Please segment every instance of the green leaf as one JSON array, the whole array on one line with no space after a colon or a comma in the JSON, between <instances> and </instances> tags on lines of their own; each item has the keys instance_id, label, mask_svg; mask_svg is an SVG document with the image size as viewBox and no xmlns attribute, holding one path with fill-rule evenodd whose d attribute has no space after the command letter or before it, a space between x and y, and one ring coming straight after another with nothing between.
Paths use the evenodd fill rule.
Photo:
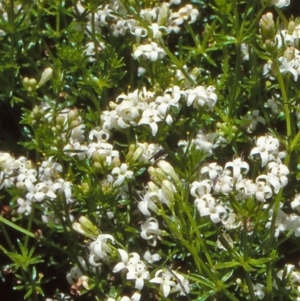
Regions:
<instances>
[{"instance_id":1,"label":"green leaf","mask_svg":"<svg viewBox=\"0 0 300 301\"><path fill-rule=\"evenodd\" d=\"M20 232L24 234L33 238L35 238L35 235L31 232L18 226L12 222L11 222L3 217L1 215L0 218L0 222L2 222L7 225Z\"/></svg>"},{"instance_id":2,"label":"green leaf","mask_svg":"<svg viewBox=\"0 0 300 301\"><path fill-rule=\"evenodd\" d=\"M242 265L241 263L236 261L234 261L230 262L221 263L214 265L215 270L216 269L220 269L229 268L240 266Z\"/></svg>"}]
</instances>

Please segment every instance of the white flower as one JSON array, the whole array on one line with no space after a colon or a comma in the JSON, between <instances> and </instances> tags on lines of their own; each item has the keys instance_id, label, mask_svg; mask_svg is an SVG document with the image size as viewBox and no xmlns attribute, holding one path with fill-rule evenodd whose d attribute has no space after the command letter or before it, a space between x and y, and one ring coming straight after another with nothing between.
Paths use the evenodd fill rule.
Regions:
<instances>
[{"instance_id":1,"label":"white flower","mask_svg":"<svg viewBox=\"0 0 300 301\"><path fill-rule=\"evenodd\" d=\"M17 160L16 160L8 153L6 153L0 152L0 171L1 169L4 173L9 175L13 173L13 171L21 167L21 162Z\"/></svg>"},{"instance_id":2,"label":"white flower","mask_svg":"<svg viewBox=\"0 0 300 301\"><path fill-rule=\"evenodd\" d=\"M299 59L293 58L295 59L289 60L285 57L283 57L283 56L278 59L280 63L280 68L279 66L280 73L285 74L289 72L290 73L293 75L294 81L297 81L298 79L299 74L298 70L299 66Z\"/></svg>"},{"instance_id":3,"label":"white flower","mask_svg":"<svg viewBox=\"0 0 300 301\"><path fill-rule=\"evenodd\" d=\"M262 183L262 181L265 181L267 185L272 186L275 194L278 194L279 191L282 186L278 178L272 173L268 173L267 175L261 175L256 178L256 183Z\"/></svg>"},{"instance_id":4,"label":"white flower","mask_svg":"<svg viewBox=\"0 0 300 301\"><path fill-rule=\"evenodd\" d=\"M236 180L243 174L247 174L249 170L249 164L241 159L242 158L237 158L232 161L234 162L227 162L225 166L225 169L232 168L232 174L234 179Z\"/></svg>"},{"instance_id":5,"label":"white flower","mask_svg":"<svg viewBox=\"0 0 300 301\"><path fill-rule=\"evenodd\" d=\"M278 153L279 143L278 139L274 138L271 136L262 136L257 139L256 144L257 146L252 149L250 155L250 156L253 160L256 155L259 155L261 159L261 167L264 167L268 162L269 161L273 160Z\"/></svg>"},{"instance_id":6,"label":"white flower","mask_svg":"<svg viewBox=\"0 0 300 301\"><path fill-rule=\"evenodd\" d=\"M155 277L150 280L151 283L155 283L160 284L160 290L165 298L166 297L170 294L172 287L173 289L176 287L176 283L173 281L174 277L170 272L166 271L161 269L162 270L158 270L155 274Z\"/></svg>"},{"instance_id":7,"label":"white flower","mask_svg":"<svg viewBox=\"0 0 300 301\"><path fill-rule=\"evenodd\" d=\"M279 112L278 106L280 105L280 102L277 101L273 98L267 100L267 105L272 111L272 113L276 114L280 113Z\"/></svg>"},{"instance_id":8,"label":"white flower","mask_svg":"<svg viewBox=\"0 0 300 301\"><path fill-rule=\"evenodd\" d=\"M213 185L213 182L210 180L202 180L201 182L195 181L191 184L190 191L191 195L195 197L201 197L205 195L210 193Z\"/></svg>"},{"instance_id":9,"label":"white flower","mask_svg":"<svg viewBox=\"0 0 300 301\"><path fill-rule=\"evenodd\" d=\"M278 211L278 212L275 223L275 232L274 236L277 237L279 236L280 232L284 232L289 230L291 227L291 222L288 215L284 213L280 208ZM273 210L270 210L269 213L269 220L266 224L266 228L269 229L270 229L272 223L273 215Z\"/></svg>"},{"instance_id":10,"label":"white flower","mask_svg":"<svg viewBox=\"0 0 300 301\"><path fill-rule=\"evenodd\" d=\"M167 93L165 93L164 96L160 96L156 97L155 102L158 106L157 109L158 111L162 116L166 116L168 111L169 111L170 106L176 107L177 108L179 107L179 103L178 103L180 98L180 94L178 95L175 94L175 98L173 98L171 94Z\"/></svg>"},{"instance_id":11,"label":"white flower","mask_svg":"<svg viewBox=\"0 0 300 301\"><path fill-rule=\"evenodd\" d=\"M197 150L200 150L204 152L208 155L210 156L213 155L213 150L219 146L219 144L220 140L216 139L217 138L217 134L215 133L209 133L205 134L202 130L199 130L196 137L192 142L195 146Z\"/></svg>"},{"instance_id":12,"label":"white flower","mask_svg":"<svg viewBox=\"0 0 300 301\"><path fill-rule=\"evenodd\" d=\"M169 29L167 27L159 25L158 23L153 23L150 25L149 26L152 32L152 35L153 39L161 39L164 33L165 35L169 34Z\"/></svg>"},{"instance_id":13,"label":"white flower","mask_svg":"<svg viewBox=\"0 0 300 301\"><path fill-rule=\"evenodd\" d=\"M146 37L147 35L148 34L146 29L140 26L135 26L137 27L132 27L130 30L130 32L131 34L136 36L136 43L139 44L140 42L141 37Z\"/></svg>"},{"instance_id":14,"label":"white flower","mask_svg":"<svg viewBox=\"0 0 300 301\"><path fill-rule=\"evenodd\" d=\"M146 251L144 254L143 258L149 263L153 263L157 261L161 260L161 256L157 253L153 254L150 253L150 251Z\"/></svg>"},{"instance_id":15,"label":"white flower","mask_svg":"<svg viewBox=\"0 0 300 301\"><path fill-rule=\"evenodd\" d=\"M296 194L293 201L291 203L291 207L294 211L296 209L299 213L300 211L300 194Z\"/></svg>"},{"instance_id":16,"label":"white flower","mask_svg":"<svg viewBox=\"0 0 300 301\"><path fill-rule=\"evenodd\" d=\"M206 175L207 174L210 180L215 181L217 180L217 176L218 177L222 174L223 170L223 168L215 162L209 164L208 165L201 168L200 173L204 175Z\"/></svg>"},{"instance_id":17,"label":"white flower","mask_svg":"<svg viewBox=\"0 0 300 301\"><path fill-rule=\"evenodd\" d=\"M26 199L25 201L23 198L18 198L17 203L19 204L19 208L17 210L18 214L22 214L29 215L31 211L32 202L31 201Z\"/></svg>"},{"instance_id":18,"label":"white flower","mask_svg":"<svg viewBox=\"0 0 300 301\"><path fill-rule=\"evenodd\" d=\"M265 294L264 289L265 289L264 285L260 284L261 283L257 283L253 285L254 293L254 294L258 299L262 300L264 298Z\"/></svg>"},{"instance_id":19,"label":"white flower","mask_svg":"<svg viewBox=\"0 0 300 301\"><path fill-rule=\"evenodd\" d=\"M138 292L136 292L130 297L132 298L126 297L128 296L124 296L118 301L139 301L141 296L142 295ZM108 299L107 301L109 301ZM114 299L113 301L115 301Z\"/></svg>"},{"instance_id":20,"label":"white flower","mask_svg":"<svg viewBox=\"0 0 300 301\"><path fill-rule=\"evenodd\" d=\"M196 20L199 14L199 12L197 9L193 8L193 6L189 4L188 4L181 8L180 8L178 12L173 12L170 18L176 25L180 25L185 21L189 20L188 24L189 23L194 23Z\"/></svg>"},{"instance_id":21,"label":"white flower","mask_svg":"<svg viewBox=\"0 0 300 301\"><path fill-rule=\"evenodd\" d=\"M159 200L158 195L158 191L156 192L147 192L142 199L142 200L138 205L139 210L146 216L150 216L151 214L149 210L149 209L155 212L159 209L158 208L155 203L155 202Z\"/></svg>"},{"instance_id":22,"label":"white flower","mask_svg":"<svg viewBox=\"0 0 300 301\"><path fill-rule=\"evenodd\" d=\"M126 163L122 163L120 167L117 167L113 168L112 173L112 175L117 176L117 179L114 181L113 186L114 187L122 185L125 180L125 179L129 179L133 178L133 171L128 170L128 167Z\"/></svg>"},{"instance_id":23,"label":"white flower","mask_svg":"<svg viewBox=\"0 0 300 301\"><path fill-rule=\"evenodd\" d=\"M87 148L87 157L90 158L94 155L96 155L96 157L98 157L97 154L99 155L101 159L103 159L107 166L111 166L114 159L115 158L119 158L119 153L118 151L113 149L113 146L109 143L102 141L100 141L96 143L90 143Z\"/></svg>"},{"instance_id":24,"label":"white flower","mask_svg":"<svg viewBox=\"0 0 300 301\"><path fill-rule=\"evenodd\" d=\"M82 273L79 267L77 266L73 267L72 267L70 271L67 275L66 278L70 285L74 284L82 275Z\"/></svg>"},{"instance_id":25,"label":"white flower","mask_svg":"<svg viewBox=\"0 0 300 301\"><path fill-rule=\"evenodd\" d=\"M287 6L290 5L290 0L272 0L272 2L270 2L279 8L282 8Z\"/></svg>"},{"instance_id":26,"label":"white flower","mask_svg":"<svg viewBox=\"0 0 300 301\"><path fill-rule=\"evenodd\" d=\"M237 221L237 217L235 213L231 212L226 215L224 215L222 219L222 223L227 230L239 228L241 224L241 221Z\"/></svg>"},{"instance_id":27,"label":"white flower","mask_svg":"<svg viewBox=\"0 0 300 301\"><path fill-rule=\"evenodd\" d=\"M135 280L135 288L139 290L141 290L144 286L144 280L148 279L150 278L150 274L147 270L147 267L144 262L140 260L134 267L134 269L132 268L128 269L128 274L127 272L126 279L129 280Z\"/></svg>"},{"instance_id":28,"label":"white flower","mask_svg":"<svg viewBox=\"0 0 300 301\"><path fill-rule=\"evenodd\" d=\"M52 185L52 189L53 191L57 191L57 193L64 193L66 200L67 203L70 203L74 201L71 198L72 193L71 190L72 183L65 181L61 178L58 178L55 183Z\"/></svg>"},{"instance_id":29,"label":"white flower","mask_svg":"<svg viewBox=\"0 0 300 301\"><path fill-rule=\"evenodd\" d=\"M134 59L137 59L141 57L148 60L155 61L159 60L164 58L166 54L164 50L161 47L160 48L156 42L151 42L151 44L146 44L138 46L136 50L134 51L133 56Z\"/></svg>"},{"instance_id":30,"label":"white flower","mask_svg":"<svg viewBox=\"0 0 300 301\"><path fill-rule=\"evenodd\" d=\"M89 263L94 266L97 266L101 264L99 261L102 260L107 260L108 256L112 251L111 247L108 245L107 241L110 240L113 244L114 242L114 237L108 234L100 234L95 241L90 244L90 246Z\"/></svg>"},{"instance_id":31,"label":"white flower","mask_svg":"<svg viewBox=\"0 0 300 301\"><path fill-rule=\"evenodd\" d=\"M246 119L249 123L247 127L247 131L248 133L252 133L256 128L258 123L265 125L266 123L265 119L263 117L259 116L259 110L253 110L251 116L247 116Z\"/></svg>"},{"instance_id":32,"label":"white flower","mask_svg":"<svg viewBox=\"0 0 300 301\"><path fill-rule=\"evenodd\" d=\"M222 216L226 214L227 213L225 207L217 203L215 199L209 194L205 195L200 198L197 198L194 203L198 210L200 214L200 216L210 216L211 221L214 223L219 223L221 220Z\"/></svg>"},{"instance_id":33,"label":"white flower","mask_svg":"<svg viewBox=\"0 0 300 301\"><path fill-rule=\"evenodd\" d=\"M113 269L113 273L116 273L124 269L127 269L126 279L129 280L135 280L135 288L139 290L143 288L145 279L149 279L150 275L145 264L141 259L140 261L140 256L136 253L132 253L128 254L125 250L119 249L118 250L122 261L117 264Z\"/></svg>"},{"instance_id":34,"label":"white flower","mask_svg":"<svg viewBox=\"0 0 300 301\"><path fill-rule=\"evenodd\" d=\"M214 192L218 194L220 193L224 193L225 194L229 193L233 190L233 186L234 182L232 177L224 173L225 174L220 175L217 179L214 188Z\"/></svg>"},{"instance_id":35,"label":"white flower","mask_svg":"<svg viewBox=\"0 0 300 301\"><path fill-rule=\"evenodd\" d=\"M238 180L235 186L235 190L238 192L237 199L242 200L246 200L250 198L256 193L257 189L257 187L255 183L250 179L238 179Z\"/></svg>"},{"instance_id":36,"label":"white flower","mask_svg":"<svg viewBox=\"0 0 300 301\"><path fill-rule=\"evenodd\" d=\"M57 197L56 196L53 191L50 190L45 183L39 183L35 185L33 185L33 184L30 180L26 179L25 181L25 185L28 192L26 195L26 199L30 201L35 201L39 202L43 201L45 197L48 197L53 199Z\"/></svg>"},{"instance_id":37,"label":"white flower","mask_svg":"<svg viewBox=\"0 0 300 301\"><path fill-rule=\"evenodd\" d=\"M141 226L141 237L146 240L150 246L154 246L155 247L157 243L157 239L160 239L160 235L161 231L159 228L158 220L153 217L149 217Z\"/></svg>"},{"instance_id":38,"label":"white flower","mask_svg":"<svg viewBox=\"0 0 300 301\"><path fill-rule=\"evenodd\" d=\"M142 117L138 123L138 125L144 124L150 126L153 137L154 136L157 134L158 128L157 122L163 121L159 112L156 108L150 108L150 107L144 111L143 112Z\"/></svg>"},{"instance_id":39,"label":"white flower","mask_svg":"<svg viewBox=\"0 0 300 301\"><path fill-rule=\"evenodd\" d=\"M178 273L174 272L174 273L176 276L177 284L175 290L180 292L180 295L185 295L189 294L190 291L189 286L189 281L182 275Z\"/></svg>"},{"instance_id":40,"label":"white flower","mask_svg":"<svg viewBox=\"0 0 300 301\"><path fill-rule=\"evenodd\" d=\"M59 173L61 173L63 170L62 165L58 163L53 161L53 157L51 157L46 160L47 161L43 161L39 168L39 179L43 181L49 180L49 179L53 178L57 178Z\"/></svg>"},{"instance_id":41,"label":"white flower","mask_svg":"<svg viewBox=\"0 0 300 301\"><path fill-rule=\"evenodd\" d=\"M281 163L280 161L277 162L273 161L275 162L271 162L268 164L268 168L269 172L273 174L279 179L280 185L282 188L286 186L288 184L288 180L287 175L289 174L289 170L287 166Z\"/></svg>"},{"instance_id":42,"label":"white flower","mask_svg":"<svg viewBox=\"0 0 300 301\"><path fill-rule=\"evenodd\" d=\"M258 201L262 202L266 202L266 199L270 198L273 194L271 187L267 185L264 181L259 181L259 179L257 179L256 182L257 187L257 191L255 192L255 196Z\"/></svg>"},{"instance_id":43,"label":"white flower","mask_svg":"<svg viewBox=\"0 0 300 301\"><path fill-rule=\"evenodd\" d=\"M187 97L187 106L194 105L192 106L196 108L203 107L206 105L210 108L214 107L217 102L217 95L214 93L215 89L212 85L206 88L203 86L197 86L197 87L193 89L189 89L186 91Z\"/></svg>"}]
</instances>

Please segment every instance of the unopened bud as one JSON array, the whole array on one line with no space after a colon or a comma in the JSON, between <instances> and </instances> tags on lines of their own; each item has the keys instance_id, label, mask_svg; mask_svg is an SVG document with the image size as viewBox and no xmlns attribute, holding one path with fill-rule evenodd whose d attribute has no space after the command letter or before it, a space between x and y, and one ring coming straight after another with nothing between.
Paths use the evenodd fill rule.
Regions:
<instances>
[{"instance_id":1,"label":"unopened bud","mask_svg":"<svg viewBox=\"0 0 300 301\"><path fill-rule=\"evenodd\" d=\"M41 76L41 78L37 86L37 87L41 87L43 85L52 78L53 73L53 69L49 67L47 68L46 68L43 72Z\"/></svg>"},{"instance_id":2,"label":"unopened bud","mask_svg":"<svg viewBox=\"0 0 300 301\"><path fill-rule=\"evenodd\" d=\"M287 60L288 62L292 60L295 56L295 48L292 46L291 46L287 48L283 55Z\"/></svg>"},{"instance_id":3,"label":"unopened bud","mask_svg":"<svg viewBox=\"0 0 300 301\"><path fill-rule=\"evenodd\" d=\"M275 34L275 24L273 18L273 14L269 12L268 12L261 17L259 24L260 28L260 32L264 40L269 39L273 39Z\"/></svg>"},{"instance_id":4,"label":"unopened bud","mask_svg":"<svg viewBox=\"0 0 300 301\"><path fill-rule=\"evenodd\" d=\"M160 185L163 180L167 179L167 175L164 172L164 171L159 168L155 168L151 166L148 169L148 171L150 175L150 179L157 184Z\"/></svg>"},{"instance_id":5,"label":"unopened bud","mask_svg":"<svg viewBox=\"0 0 300 301\"><path fill-rule=\"evenodd\" d=\"M170 176L173 181L174 181L176 185L181 183L179 178L171 164L164 160L160 160L157 164L161 170L169 176Z\"/></svg>"},{"instance_id":6,"label":"unopened bud","mask_svg":"<svg viewBox=\"0 0 300 301\"><path fill-rule=\"evenodd\" d=\"M126 162L129 163L130 163L132 159L136 148L135 144L131 144L129 147L129 150L126 156Z\"/></svg>"},{"instance_id":7,"label":"unopened bud","mask_svg":"<svg viewBox=\"0 0 300 301\"><path fill-rule=\"evenodd\" d=\"M288 34L291 35L294 33L295 27L296 25L294 21L289 21L287 31Z\"/></svg>"},{"instance_id":8,"label":"unopened bud","mask_svg":"<svg viewBox=\"0 0 300 301\"><path fill-rule=\"evenodd\" d=\"M169 201L172 207L172 205L174 202L174 193L176 190L173 184L168 180L163 180L162 183L162 189L163 193Z\"/></svg>"},{"instance_id":9,"label":"unopened bud","mask_svg":"<svg viewBox=\"0 0 300 301\"><path fill-rule=\"evenodd\" d=\"M91 221L85 217L83 216L82 215L79 219L79 223L75 222L73 225L73 229L79 233L87 237L95 239L100 233L97 227L93 225Z\"/></svg>"},{"instance_id":10,"label":"unopened bud","mask_svg":"<svg viewBox=\"0 0 300 301\"><path fill-rule=\"evenodd\" d=\"M138 161L142 155L143 155L144 151L142 147L138 147L135 151L132 159L132 163L133 161L134 163Z\"/></svg>"},{"instance_id":11,"label":"unopened bud","mask_svg":"<svg viewBox=\"0 0 300 301\"><path fill-rule=\"evenodd\" d=\"M157 21L158 25L164 25L166 24L169 17L169 4L165 2L163 2L161 8L160 8Z\"/></svg>"}]
</instances>

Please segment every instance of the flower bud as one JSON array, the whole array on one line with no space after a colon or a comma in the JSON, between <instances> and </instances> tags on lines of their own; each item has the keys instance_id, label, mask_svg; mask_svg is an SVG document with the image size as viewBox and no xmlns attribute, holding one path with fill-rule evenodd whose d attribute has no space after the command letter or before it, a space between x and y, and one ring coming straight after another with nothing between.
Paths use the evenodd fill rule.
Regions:
<instances>
[{"instance_id":1,"label":"flower bud","mask_svg":"<svg viewBox=\"0 0 300 301\"><path fill-rule=\"evenodd\" d=\"M136 147L135 144L132 144L129 146L129 150L126 156L126 162L129 163L130 163L133 157L135 150Z\"/></svg>"},{"instance_id":2,"label":"flower bud","mask_svg":"<svg viewBox=\"0 0 300 301\"><path fill-rule=\"evenodd\" d=\"M53 69L49 67L47 68L43 71L43 72L41 76L41 78L37 86L38 88L45 84L48 81L52 78L53 73Z\"/></svg>"},{"instance_id":3,"label":"flower bud","mask_svg":"<svg viewBox=\"0 0 300 301\"><path fill-rule=\"evenodd\" d=\"M82 215L79 219L79 223L75 222L73 225L73 229L79 233L85 236L93 239L97 237L100 233L96 226L93 225L90 220L83 216Z\"/></svg>"},{"instance_id":4,"label":"flower bud","mask_svg":"<svg viewBox=\"0 0 300 301\"><path fill-rule=\"evenodd\" d=\"M288 62L292 60L295 56L295 48L292 46L291 46L287 48L283 55L287 60Z\"/></svg>"},{"instance_id":5,"label":"flower bud","mask_svg":"<svg viewBox=\"0 0 300 301\"><path fill-rule=\"evenodd\" d=\"M291 35L294 33L295 27L296 25L294 21L289 21L287 31L288 34Z\"/></svg>"},{"instance_id":6,"label":"flower bud","mask_svg":"<svg viewBox=\"0 0 300 301\"><path fill-rule=\"evenodd\" d=\"M173 184L168 180L163 180L162 183L162 190L164 195L165 195L169 202L172 208L172 204L174 203L174 193L176 190Z\"/></svg>"},{"instance_id":7,"label":"flower bud","mask_svg":"<svg viewBox=\"0 0 300 301\"><path fill-rule=\"evenodd\" d=\"M143 148L139 147L135 150L133 157L131 161L134 163L136 163L140 158L143 154L144 152Z\"/></svg>"},{"instance_id":8,"label":"flower bud","mask_svg":"<svg viewBox=\"0 0 300 301\"><path fill-rule=\"evenodd\" d=\"M271 53L273 53L273 51L277 49L276 43L272 40L268 39L265 41L266 50Z\"/></svg>"},{"instance_id":9,"label":"flower bud","mask_svg":"<svg viewBox=\"0 0 300 301\"><path fill-rule=\"evenodd\" d=\"M169 4L165 2L163 2L161 8L160 8L157 21L158 25L164 25L166 24L169 17Z\"/></svg>"},{"instance_id":10,"label":"flower bud","mask_svg":"<svg viewBox=\"0 0 300 301\"><path fill-rule=\"evenodd\" d=\"M154 192L158 193L159 191L159 190L158 186L154 183L150 181L149 183L148 181L148 191L150 192Z\"/></svg>"},{"instance_id":11,"label":"flower bud","mask_svg":"<svg viewBox=\"0 0 300 301\"><path fill-rule=\"evenodd\" d=\"M181 183L179 178L171 164L164 160L160 160L157 164L161 170L169 176L170 176L173 181L174 181L176 185Z\"/></svg>"},{"instance_id":12,"label":"flower bud","mask_svg":"<svg viewBox=\"0 0 300 301\"><path fill-rule=\"evenodd\" d=\"M273 18L273 14L269 12L268 13L263 15L260 20L259 24L260 28L260 32L262 36L263 40L269 39L273 39L275 34L275 24Z\"/></svg>"},{"instance_id":13,"label":"flower bud","mask_svg":"<svg viewBox=\"0 0 300 301\"><path fill-rule=\"evenodd\" d=\"M151 166L148 169L148 171L150 175L150 179L154 182L159 185L161 185L161 182L167 178L167 176L164 172L164 171L158 168L155 168Z\"/></svg>"}]
</instances>

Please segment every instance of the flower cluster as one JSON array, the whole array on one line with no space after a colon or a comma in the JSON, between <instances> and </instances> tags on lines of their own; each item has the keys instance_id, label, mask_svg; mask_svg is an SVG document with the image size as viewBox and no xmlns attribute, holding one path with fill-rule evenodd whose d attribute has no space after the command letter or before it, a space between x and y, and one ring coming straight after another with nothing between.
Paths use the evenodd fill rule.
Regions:
<instances>
[{"instance_id":1,"label":"flower cluster","mask_svg":"<svg viewBox=\"0 0 300 301\"><path fill-rule=\"evenodd\" d=\"M265 47L270 50L276 48L282 52L283 52L283 56L278 57L278 69L272 60L268 60L268 62L264 65L264 69L263 74L268 75L270 79L275 79L271 74L276 74L277 70L281 73L284 74L290 73L293 77L296 82L300 73L300 57L299 44L298 42L300 34L300 25L295 23L295 21L290 21L286 29L279 30L277 33L274 32L275 26L272 13L268 13L263 16L260 22L261 26L261 30L262 38L265 39ZM273 41L269 40L273 38Z\"/></svg>"}]
</instances>

